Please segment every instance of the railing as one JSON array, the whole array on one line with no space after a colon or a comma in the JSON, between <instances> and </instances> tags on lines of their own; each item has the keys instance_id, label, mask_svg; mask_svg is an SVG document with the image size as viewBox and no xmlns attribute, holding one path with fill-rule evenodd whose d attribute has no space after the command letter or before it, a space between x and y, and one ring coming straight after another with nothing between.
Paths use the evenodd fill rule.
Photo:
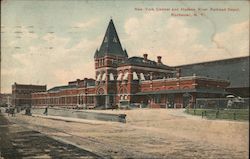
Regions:
<instances>
[{"instance_id":1,"label":"railing","mask_svg":"<svg viewBox=\"0 0 250 159\"><path fill-rule=\"evenodd\" d=\"M206 109L249 109L249 98L241 98L235 97L237 98L198 98L196 99L196 103L195 108Z\"/></svg>"}]
</instances>

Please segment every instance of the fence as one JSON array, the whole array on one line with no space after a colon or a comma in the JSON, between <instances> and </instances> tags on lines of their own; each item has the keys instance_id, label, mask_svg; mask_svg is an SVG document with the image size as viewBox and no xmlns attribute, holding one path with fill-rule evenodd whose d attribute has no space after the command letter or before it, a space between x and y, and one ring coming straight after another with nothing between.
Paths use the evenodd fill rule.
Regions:
<instances>
[{"instance_id":1,"label":"fence","mask_svg":"<svg viewBox=\"0 0 250 159\"><path fill-rule=\"evenodd\" d=\"M217 109L186 109L186 112L193 115L201 116L202 118L215 119L222 119L239 120L249 120L249 109L227 109L223 110Z\"/></svg>"},{"instance_id":2,"label":"fence","mask_svg":"<svg viewBox=\"0 0 250 159\"><path fill-rule=\"evenodd\" d=\"M197 98L196 101L195 108L208 109L249 109L249 98Z\"/></svg>"}]
</instances>

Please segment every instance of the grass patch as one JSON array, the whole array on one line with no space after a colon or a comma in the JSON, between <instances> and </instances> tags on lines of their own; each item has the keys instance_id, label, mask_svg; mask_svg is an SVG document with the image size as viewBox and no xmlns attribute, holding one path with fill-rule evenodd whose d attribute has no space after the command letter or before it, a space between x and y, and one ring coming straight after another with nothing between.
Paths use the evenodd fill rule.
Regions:
<instances>
[{"instance_id":1,"label":"grass patch","mask_svg":"<svg viewBox=\"0 0 250 159\"><path fill-rule=\"evenodd\" d=\"M203 118L214 119L219 119L236 120L249 120L249 109L226 109L222 110L218 109L186 109L185 112L189 114L200 116L205 117Z\"/></svg>"}]
</instances>

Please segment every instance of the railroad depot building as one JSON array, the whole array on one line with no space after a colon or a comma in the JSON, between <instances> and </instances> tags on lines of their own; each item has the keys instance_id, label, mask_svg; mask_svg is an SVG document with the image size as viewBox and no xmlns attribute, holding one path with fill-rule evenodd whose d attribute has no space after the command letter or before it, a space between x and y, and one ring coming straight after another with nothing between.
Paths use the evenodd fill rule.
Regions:
<instances>
[{"instance_id":1,"label":"railroad depot building","mask_svg":"<svg viewBox=\"0 0 250 159\"><path fill-rule=\"evenodd\" d=\"M211 98L224 97L229 93L225 90L230 84L229 80L196 75L195 73L187 76L182 76L182 72L181 68L171 67L162 63L161 56L156 57L156 61L149 59L147 54L143 54L142 57L129 57L127 51L123 49L117 33L112 19L111 18L101 45L99 49L95 51L94 57L95 65L95 79L91 79L85 78L81 80L71 81L67 85L55 87L43 92L32 93L32 106L35 107L54 106L61 107L70 107L83 106L88 108L101 107L109 108L114 106L141 105L146 105L152 108L169 107L178 108L182 108L188 105L192 107L195 104L196 98Z\"/></svg>"}]
</instances>

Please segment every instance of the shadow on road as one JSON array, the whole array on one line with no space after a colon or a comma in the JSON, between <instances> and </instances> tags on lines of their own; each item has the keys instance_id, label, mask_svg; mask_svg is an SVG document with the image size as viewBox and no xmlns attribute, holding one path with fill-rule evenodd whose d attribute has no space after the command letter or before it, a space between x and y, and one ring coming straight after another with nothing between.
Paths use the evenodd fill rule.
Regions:
<instances>
[{"instance_id":1,"label":"shadow on road","mask_svg":"<svg viewBox=\"0 0 250 159\"><path fill-rule=\"evenodd\" d=\"M44 135L39 132L30 130L15 124L11 124L4 116L0 114L0 148L1 156L7 159L20 158L86 158L100 158L100 156L86 150L81 149L72 145L62 143Z\"/></svg>"}]
</instances>

